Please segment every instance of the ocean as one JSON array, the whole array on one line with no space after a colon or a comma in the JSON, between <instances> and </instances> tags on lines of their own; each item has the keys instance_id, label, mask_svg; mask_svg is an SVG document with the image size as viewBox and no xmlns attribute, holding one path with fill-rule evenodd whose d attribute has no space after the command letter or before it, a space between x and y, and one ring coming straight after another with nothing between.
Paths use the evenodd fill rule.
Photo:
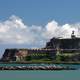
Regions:
<instances>
[{"instance_id":1,"label":"ocean","mask_svg":"<svg viewBox=\"0 0 80 80\"><path fill-rule=\"evenodd\" d=\"M12 71L0 71L0 80L80 80L80 70L75 70L65 71L67 70L59 71L40 71L42 70L36 71L38 70L32 71L33 70L27 71L14 71L10 70Z\"/></svg>"},{"instance_id":2,"label":"ocean","mask_svg":"<svg viewBox=\"0 0 80 80\"><path fill-rule=\"evenodd\" d=\"M53 70L54 71L46 70L4 70L0 71L0 80L80 80L80 69L76 70L60 70L62 71L58 70L59 71ZM79 68L80 66L80 65L73 65ZM9 67L11 64L9 65L8 63ZM17 65L19 65L18 63Z\"/></svg>"}]
</instances>

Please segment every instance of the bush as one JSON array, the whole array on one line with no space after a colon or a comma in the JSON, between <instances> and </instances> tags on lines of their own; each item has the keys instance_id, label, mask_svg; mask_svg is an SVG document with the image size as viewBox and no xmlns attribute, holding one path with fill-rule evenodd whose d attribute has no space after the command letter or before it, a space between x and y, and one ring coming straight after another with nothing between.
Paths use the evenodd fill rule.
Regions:
<instances>
[{"instance_id":1,"label":"bush","mask_svg":"<svg viewBox=\"0 0 80 80\"><path fill-rule=\"evenodd\" d=\"M56 61L59 62L61 61L61 56L59 55L56 56Z\"/></svg>"},{"instance_id":2,"label":"bush","mask_svg":"<svg viewBox=\"0 0 80 80\"><path fill-rule=\"evenodd\" d=\"M26 59L26 61L30 61L31 60L31 56L27 56Z\"/></svg>"}]
</instances>

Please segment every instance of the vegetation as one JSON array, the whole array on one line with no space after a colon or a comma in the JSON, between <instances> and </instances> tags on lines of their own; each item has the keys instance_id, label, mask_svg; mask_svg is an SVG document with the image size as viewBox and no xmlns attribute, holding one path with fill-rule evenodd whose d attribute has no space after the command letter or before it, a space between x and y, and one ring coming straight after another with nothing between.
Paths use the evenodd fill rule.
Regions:
<instances>
[{"instance_id":1,"label":"vegetation","mask_svg":"<svg viewBox=\"0 0 80 80\"><path fill-rule=\"evenodd\" d=\"M25 59L25 61L30 61L31 60L31 56L26 56Z\"/></svg>"},{"instance_id":2,"label":"vegetation","mask_svg":"<svg viewBox=\"0 0 80 80\"><path fill-rule=\"evenodd\" d=\"M61 61L66 62L73 62L74 61L75 62L80 61L80 53L73 53L75 54L71 53L58 53L56 56L56 62L63 62Z\"/></svg>"}]
</instances>

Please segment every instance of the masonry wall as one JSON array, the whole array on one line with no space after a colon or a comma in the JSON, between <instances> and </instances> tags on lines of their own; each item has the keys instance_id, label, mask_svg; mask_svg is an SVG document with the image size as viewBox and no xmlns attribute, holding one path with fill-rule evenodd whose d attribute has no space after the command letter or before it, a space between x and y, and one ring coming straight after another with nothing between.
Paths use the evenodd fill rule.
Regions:
<instances>
[{"instance_id":1,"label":"masonry wall","mask_svg":"<svg viewBox=\"0 0 80 80\"><path fill-rule=\"evenodd\" d=\"M24 61L35 60L48 59L54 60L56 55L56 51L52 49L6 49L1 60L4 61Z\"/></svg>"}]
</instances>

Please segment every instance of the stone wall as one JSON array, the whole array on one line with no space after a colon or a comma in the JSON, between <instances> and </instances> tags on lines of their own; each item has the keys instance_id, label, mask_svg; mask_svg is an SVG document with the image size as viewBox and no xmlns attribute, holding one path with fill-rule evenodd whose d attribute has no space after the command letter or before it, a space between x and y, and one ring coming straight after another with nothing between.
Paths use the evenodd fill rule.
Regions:
<instances>
[{"instance_id":1,"label":"stone wall","mask_svg":"<svg viewBox=\"0 0 80 80\"><path fill-rule=\"evenodd\" d=\"M56 53L57 52L53 49L6 49L1 60L4 61L28 61L28 57L29 58L31 58L29 60L33 60L46 59L51 59L51 60L55 59Z\"/></svg>"}]
</instances>

